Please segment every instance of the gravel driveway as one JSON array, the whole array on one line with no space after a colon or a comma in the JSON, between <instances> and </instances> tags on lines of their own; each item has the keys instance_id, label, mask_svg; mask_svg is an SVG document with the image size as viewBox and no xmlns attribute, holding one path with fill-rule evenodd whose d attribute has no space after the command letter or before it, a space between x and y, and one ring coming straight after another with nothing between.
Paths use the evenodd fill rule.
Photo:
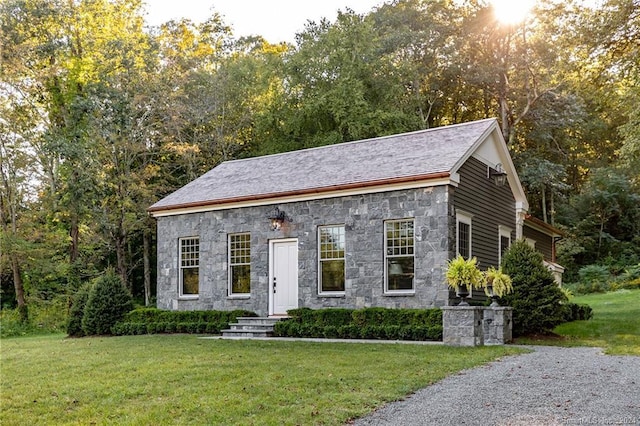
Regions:
<instances>
[{"instance_id":1,"label":"gravel driveway","mask_svg":"<svg viewBox=\"0 0 640 426\"><path fill-rule=\"evenodd\" d=\"M597 348L567 348L528 346L534 353L508 357L477 368L466 370L419 391L402 401L391 403L368 416L354 421L355 425L562 425L632 424L640 425L640 357L626 356L606 356Z\"/></svg>"}]
</instances>

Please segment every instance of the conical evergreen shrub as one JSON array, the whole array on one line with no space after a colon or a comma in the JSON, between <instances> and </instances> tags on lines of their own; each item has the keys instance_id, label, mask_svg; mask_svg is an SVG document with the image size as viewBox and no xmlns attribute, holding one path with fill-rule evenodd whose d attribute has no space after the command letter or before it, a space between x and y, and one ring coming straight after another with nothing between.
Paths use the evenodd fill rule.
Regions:
<instances>
[{"instance_id":1,"label":"conical evergreen shrub","mask_svg":"<svg viewBox=\"0 0 640 426\"><path fill-rule=\"evenodd\" d=\"M80 337L84 336L84 332L82 328L82 320L84 315L84 311L89 295L91 288L91 283L87 283L80 287L80 288L74 296L72 300L72 304L69 312L69 316L67 326L67 332L70 337Z\"/></svg>"},{"instance_id":2,"label":"conical evergreen shrub","mask_svg":"<svg viewBox=\"0 0 640 426\"><path fill-rule=\"evenodd\" d=\"M82 329L85 335L100 335L111 334L111 327L115 325L125 314L133 309L133 298L113 269L108 269L105 274L97 279L89 293L82 320Z\"/></svg>"},{"instance_id":3,"label":"conical evergreen shrub","mask_svg":"<svg viewBox=\"0 0 640 426\"><path fill-rule=\"evenodd\" d=\"M501 298L500 305L513 307L513 336L550 332L557 325L565 321L563 302L567 301L566 297L559 288L550 271L544 266L542 254L538 252L523 240L519 240L512 245L504 256L502 266L503 272L511 277L513 288L513 292Z\"/></svg>"}]
</instances>

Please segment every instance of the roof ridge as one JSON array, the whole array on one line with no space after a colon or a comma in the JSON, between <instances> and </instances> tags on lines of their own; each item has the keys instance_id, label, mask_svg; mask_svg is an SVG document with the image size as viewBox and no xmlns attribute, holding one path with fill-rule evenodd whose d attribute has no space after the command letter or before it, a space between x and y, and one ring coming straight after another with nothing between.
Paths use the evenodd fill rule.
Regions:
<instances>
[{"instance_id":1,"label":"roof ridge","mask_svg":"<svg viewBox=\"0 0 640 426\"><path fill-rule=\"evenodd\" d=\"M466 126L477 124L487 121L497 121L496 117L483 119L467 122L458 123L430 128L395 134L374 137L370 138L331 144L314 147L304 148L296 150L250 157L224 161L218 165L248 161L259 158L263 159L269 157L273 157L289 155L294 153L307 152L317 150L327 149L331 147L339 146L352 145L378 140L382 140L399 137L442 130L448 130L455 127Z\"/></svg>"}]
</instances>

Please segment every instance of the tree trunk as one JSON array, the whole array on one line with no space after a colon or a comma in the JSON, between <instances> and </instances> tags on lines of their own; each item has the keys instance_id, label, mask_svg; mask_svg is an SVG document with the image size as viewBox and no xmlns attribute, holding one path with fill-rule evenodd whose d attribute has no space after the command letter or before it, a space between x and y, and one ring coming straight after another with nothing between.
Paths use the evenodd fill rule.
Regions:
<instances>
[{"instance_id":1,"label":"tree trunk","mask_svg":"<svg viewBox=\"0 0 640 426\"><path fill-rule=\"evenodd\" d=\"M150 234L146 229L143 233L143 255L144 277L144 288L145 306L149 306L151 297L151 279L150 256Z\"/></svg>"},{"instance_id":2,"label":"tree trunk","mask_svg":"<svg viewBox=\"0 0 640 426\"><path fill-rule=\"evenodd\" d=\"M550 195L550 224L553 226L555 226L555 221L554 217L555 215L554 198L554 194L553 190L551 190Z\"/></svg>"},{"instance_id":3,"label":"tree trunk","mask_svg":"<svg viewBox=\"0 0 640 426\"><path fill-rule=\"evenodd\" d=\"M79 222L77 214L72 213L69 235L71 240L70 253L70 264L74 265L78 259L79 255Z\"/></svg>"},{"instance_id":4,"label":"tree trunk","mask_svg":"<svg viewBox=\"0 0 640 426\"><path fill-rule=\"evenodd\" d=\"M509 142L512 130L510 124L510 108L508 102L508 87L509 83L506 71L500 73L499 80L500 78L499 97L498 101L499 105L501 124L501 130L505 141Z\"/></svg>"},{"instance_id":5,"label":"tree trunk","mask_svg":"<svg viewBox=\"0 0 640 426\"><path fill-rule=\"evenodd\" d=\"M0 191L0 225L4 234L8 236L8 246L7 253L9 257L12 271L17 304L21 322L26 323L28 320L28 311L24 293L24 285L22 280L20 264L16 251L15 244L17 235L18 201L15 196L16 192L15 175L15 169L5 168L5 158L3 154L6 150L3 143L0 152L0 180L2 184L2 191ZM4 247L0 246L0 254Z\"/></svg>"},{"instance_id":6,"label":"tree trunk","mask_svg":"<svg viewBox=\"0 0 640 426\"><path fill-rule=\"evenodd\" d=\"M597 257L598 261L600 259L601 249L603 237L604 226L606 221L602 216L600 222L600 227L598 239L598 244Z\"/></svg>"},{"instance_id":7,"label":"tree trunk","mask_svg":"<svg viewBox=\"0 0 640 426\"><path fill-rule=\"evenodd\" d=\"M117 267L117 273L121 278L123 282L130 291L132 290L128 277L127 269L126 264L126 237L123 236L121 231L119 229L116 234L114 239L116 251Z\"/></svg>"},{"instance_id":8,"label":"tree trunk","mask_svg":"<svg viewBox=\"0 0 640 426\"><path fill-rule=\"evenodd\" d=\"M24 291L24 285L22 280L19 262L17 257L15 253L10 253L11 262L11 266L13 274L13 278L15 291L17 304L17 308L20 315L21 322L26 323L28 320L28 312L27 305L25 300Z\"/></svg>"},{"instance_id":9,"label":"tree trunk","mask_svg":"<svg viewBox=\"0 0 640 426\"><path fill-rule=\"evenodd\" d=\"M547 215L546 196L545 185L541 185L541 204L543 217L543 221L548 224Z\"/></svg>"}]
</instances>

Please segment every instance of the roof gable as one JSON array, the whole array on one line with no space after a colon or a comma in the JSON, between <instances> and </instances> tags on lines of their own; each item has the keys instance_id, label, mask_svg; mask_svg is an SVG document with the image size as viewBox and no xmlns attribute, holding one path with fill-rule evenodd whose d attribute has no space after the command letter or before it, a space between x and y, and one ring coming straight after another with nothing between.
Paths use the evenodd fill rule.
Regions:
<instances>
[{"instance_id":1,"label":"roof gable","mask_svg":"<svg viewBox=\"0 0 640 426\"><path fill-rule=\"evenodd\" d=\"M434 179L451 176L489 135L499 131L495 118L401 134L259 157L224 162L200 177L149 207L151 213L197 206L215 206L243 200L273 199L293 194L318 193L362 186L377 186L399 182ZM500 135L500 140L508 157L504 143Z\"/></svg>"}]
</instances>

